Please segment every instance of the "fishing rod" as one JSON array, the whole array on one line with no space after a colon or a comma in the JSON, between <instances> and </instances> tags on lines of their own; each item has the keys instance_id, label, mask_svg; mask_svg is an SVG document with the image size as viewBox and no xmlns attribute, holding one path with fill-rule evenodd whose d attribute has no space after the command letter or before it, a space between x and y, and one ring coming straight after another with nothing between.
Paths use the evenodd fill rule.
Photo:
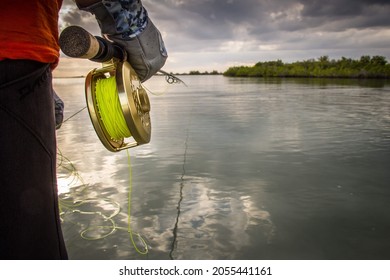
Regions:
<instances>
[{"instance_id":1,"label":"fishing rod","mask_svg":"<svg viewBox=\"0 0 390 280\"><path fill-rule=\"evenodd\" d=\"M59 38L60 49L69 57L88 59L95 62L102 63L102 67L91 70L87 75L85 81L85 94L90 118L96 133L104 146L110 151L115 152L145 144L150 142L151 134L151 124L150 113L151 107L148 95L133 67L127 61L127 51L120 46L104 38L97 36L91 34L80 26L69 26L62 31ZM178 83L186 84L177 77L162 70L158 71L166 76L166 80L169 84Z\"/></svg>"}]
</instances>

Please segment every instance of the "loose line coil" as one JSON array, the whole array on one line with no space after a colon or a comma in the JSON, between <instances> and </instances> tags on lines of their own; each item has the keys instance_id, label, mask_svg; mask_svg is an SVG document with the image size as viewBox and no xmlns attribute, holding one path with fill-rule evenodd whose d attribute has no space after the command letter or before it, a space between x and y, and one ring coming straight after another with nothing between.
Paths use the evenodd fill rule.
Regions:
<instances>
[{"instance_id":1,"label":"loose line coil","mask_svg":"<svg viewBox=\"0 0 390 280\"><path fill-rule=\"evenodd\" d=\"M150 142L151 134L150 105L149 99L146 91L143 87L137 75L128 62L112 62L104 64L102 68L93 70L89 72L86 78L85 90L86 94L87 106L93 126L101 142L109 151L116 152Z\"/></svg>"}]
</instances>

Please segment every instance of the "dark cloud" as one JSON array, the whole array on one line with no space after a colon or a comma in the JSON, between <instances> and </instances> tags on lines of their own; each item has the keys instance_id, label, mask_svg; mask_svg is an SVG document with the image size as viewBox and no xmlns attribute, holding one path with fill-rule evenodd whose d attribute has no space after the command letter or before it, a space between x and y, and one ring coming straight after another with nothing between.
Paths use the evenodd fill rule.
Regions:
<instances>
[{"instance_id":1,"label":"dark cloud","mask_svg":"<svg viewBox=\"0 0 390 280\"><path fill-rule=\"evenodd\" d=\"M355 1L347 0L329 0L325 1L311 0L300 0L299 2L303 4L304 6L302 13L303 16L314 17L327 17L331 18L344 17L351 17L357 16L364 15L367 8L375 7L379 7L386 10L390 8L390 2L386 0L353 0ZM372 14L367 16L373 16Z\"/></svg>"},{"instance_id":2,"label":"dark cloud","mask_svg":"<svg viewBox=\"0 0 390 280\"><path fill-rule=\"evenodd\" d=\"M328 30L333 32L336 31L343 31L347 29L358 28L356 29L390 27L390 1L378 0L357 0L353 1L349 0L329 0L325 1L305 0L300 0L300 2L303 6L302 14L302 18L305 23L306 28L313 28L311 27L321 28L325 31Z\"/></svg>"},{"instance_id":3,"label":"dark cloud","mask_svg":"<svg viewBox=\"0 0 390 280\"><path fill-rule=\"evenodd\" d=\"M229 38L241 35L236 33L237 27L244 26L254 34L259 35L263 33L280 31L295 31L319 28L325 31L342 31L349 28L363 28L390 27L390 1L386 0L283 0L199 0L195 1L173 0L143 0L144 4L155 21L160 21L167 30L190 35L194 38L204 40ZM65 0L64 5L69 11L62 16L65 25L82 23L97 26L90 14L79 11L71 0Z\"/></svg>"},{"instance_id":4,"label":"dark cloud","mask_svg":"<svg viewBox=\"0 0 390 280\"><path fill-rule=\"evenodd\" d=\"M236 52L237 57L244 56L244 52L266 52L271 58L288 51L295 53L301 50L304 55L321 53L323 55L334 53L338 55L349 56L349 54L376 54L390 56L387 44L390 39L390 0L198 0L194 1L186 0L142 0L153 20L163 34L168 50L171 54L171 60L175 59L174 53L187 53L193 56L200 53L211 53ZM81 25L94 34L99 34L99 28L93 16L88 13L79 11L72 0L64 0L63 9L61 20L62 26L73 25Z\"/></svg>"}]
</instances>

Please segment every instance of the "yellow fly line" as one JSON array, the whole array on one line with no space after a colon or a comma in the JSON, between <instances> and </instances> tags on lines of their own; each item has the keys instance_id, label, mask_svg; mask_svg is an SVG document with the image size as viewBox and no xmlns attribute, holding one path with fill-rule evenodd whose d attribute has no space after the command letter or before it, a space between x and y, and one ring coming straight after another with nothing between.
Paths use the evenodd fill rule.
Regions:
<instances>
[{"instance_id":1,"label":"yellow fly line","mask_svg":"<svg viewBox=\"0 0 390 280\"><path fill-rule=\"evenodd\" d=\"M97 104L101 119L110 137L118 141L119 141L123 138L127 138L131 137L131 132L130 132L124 117L119 100L115 77L110 77L108 78L98 79L95 87L96 93L96 98Z\"/></svg>"}]
</instances>

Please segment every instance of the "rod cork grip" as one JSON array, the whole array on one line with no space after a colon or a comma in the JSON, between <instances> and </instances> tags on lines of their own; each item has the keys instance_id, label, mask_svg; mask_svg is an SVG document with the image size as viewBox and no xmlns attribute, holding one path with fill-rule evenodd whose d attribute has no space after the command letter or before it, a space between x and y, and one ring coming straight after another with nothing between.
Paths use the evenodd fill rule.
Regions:
<instances>
[{"instance_id":1,"label":"rod cork grip","mask_svg":"<svg viewBox=\"0 0 390 280\"><path fill-rule=\"evenodd\" d=\"M98 40L91 34L87 31L81 27L77 26L69 26L62 31L60 35L59 40L60 47L64 54L70 57L77 58L82 58L91 59L95 57L99 53L99 49L100 49Z\"/></svg>"}]
</instances>

